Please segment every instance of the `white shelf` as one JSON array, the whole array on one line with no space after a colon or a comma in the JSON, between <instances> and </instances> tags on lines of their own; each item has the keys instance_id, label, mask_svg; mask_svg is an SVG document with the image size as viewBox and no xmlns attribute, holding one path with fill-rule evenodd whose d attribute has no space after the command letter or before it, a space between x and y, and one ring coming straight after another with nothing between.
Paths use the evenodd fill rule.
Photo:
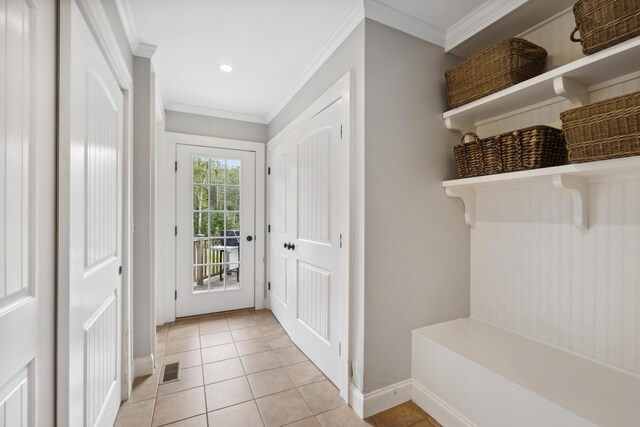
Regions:
<instances>
[{"instance_id":1,"label":"white shelf","mask_svg":"<svg viewBox=\"0 0 640 427\"><path fill-rule=\"evenodd\" d=\"M570 99L574 108L584 105L588 102L588 88L614 79L640 71L640 36L593 55L583 58L550 71L521 83L444 113L443 118L448 129L463 132L469 131L475 128L475 123L495 117L530 106L553 100Z\"/></svg>"},{"instance_id":2,"label":"white shelf","mask_svg":"<svg viewBox=\"0 0 640 427\"><path fill-rule=\"evenodd\" d=\"M465 222L471 226L475 225L475 194L478 189L487 188L502 188L525 187L534 183L546 182L560 190L569 192L573 200L573 213L575 225L582 230L587 230L589 226L588 215L588 185L591 180L598 178L634 174L640 174L640 156L569 165L508 173L453 180L442 182L447 196L461 198L465 206Z\"/></svg>"}]
</instances>

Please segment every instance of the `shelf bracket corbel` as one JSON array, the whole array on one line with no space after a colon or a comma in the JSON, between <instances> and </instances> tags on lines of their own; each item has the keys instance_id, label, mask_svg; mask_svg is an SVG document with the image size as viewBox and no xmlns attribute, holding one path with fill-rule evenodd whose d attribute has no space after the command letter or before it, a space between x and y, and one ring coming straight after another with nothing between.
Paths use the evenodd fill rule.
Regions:
<instances>
[{"instance_id":1,"label":"shelf bracket corbel","mask_svg":"<svg viewBox=\"0 0 640 427\"><path fill-rule=\"evenodd\" d=\"M559 96L568 99L571 103L572 108L580 107L589 104L588 93L588 88L582 84L563 76L557 76L553 81L554 92Z\"/></svg>"},{"instance_id":2,"label":"shelf bracket corbel","mask_svg":"<svg viewBox=\"0 0 640 427\"><path fill-rule=\"evenodd\" d=\"M556 189L568 191L572 198L574 224L581 230L584 231L588 230L589 226L588 215L588 184L585 178L558 174L552 176L552 181L553 185Z\"/></svg>"},{"instance_id":3,"label":"shelf bracket corbel","mask_svg":"<svg viewBox=\"0 0 640 427\"><path fill-rule=\"evenodd\" d=\"M461 134L468 132L474 131L475 128L474 123L468 123L463 121L459 121L451 117L444 118L446 128L450 130L459 132Z\"/></svg>"},{"instance_id":4,"label":"shelf bracket corbel","mask_svg":"<svg viewBox=\"0 0 640 427\"><path fill-rule=\"evenodd\" d=\"M458 188L445 187L445 191L447 196L453 198L458 198L462 199L464 206L465 211L464 218L466 224L473 227L475 224L475 202L476 194L474 189L464 188L466 189Z\"/></svg>"}]
</instances>

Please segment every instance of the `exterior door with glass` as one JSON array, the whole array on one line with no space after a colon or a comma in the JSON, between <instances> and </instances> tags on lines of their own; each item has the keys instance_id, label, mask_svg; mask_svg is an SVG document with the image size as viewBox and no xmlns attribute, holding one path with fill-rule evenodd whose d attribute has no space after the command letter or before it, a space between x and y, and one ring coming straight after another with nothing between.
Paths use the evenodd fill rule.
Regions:
<instances>
[{"instance_id":1,"label":"exterior door with glass","mask_svg":"<svg viewBox=\"0 0 640 427\"><path fill-rule=\"evenodd\" d=\"M253 307L255 291L254 263L255 221L255 152L184 145L177 145L176 200L177 204L176 291L176 316L180 317Z\"/></svg>"}]
</instances>

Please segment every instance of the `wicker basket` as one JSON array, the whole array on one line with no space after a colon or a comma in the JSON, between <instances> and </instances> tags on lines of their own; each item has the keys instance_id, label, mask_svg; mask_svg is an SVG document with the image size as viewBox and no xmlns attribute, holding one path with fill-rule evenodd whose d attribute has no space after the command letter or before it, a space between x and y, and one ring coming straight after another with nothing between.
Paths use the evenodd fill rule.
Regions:
<instances>
[{"instance_id":1,"label":"wicker basket","mask_svg":"<svg viewBox=\"0 0 640 427\"><path fill-rule=\"evenodd\" d=\"M524 170L562 165L566 163L566 144L561 130L546 126L534 126L484 139L480 139L475 133L468 133L463 136L461 143L454 148L454 152L458 173L461 178ZM473 136L473 140L469 142L465 141L468 136Z\"/></svg>"},{"instance_id":2,"label":"wicker basket","mask_svg":"<svg viewBox=\"0 0 640 427\"><path fill-rule=\"evenodd\" d=\"M542 48L525 40L513 38L509 39L492 46L455 66L445 73L449 107L454 108L496 92L538 75L542 73L546 62L547 52Z\"/></svg>"},{"instance_id":3,"label":"wicker basket","mask_svg":"<svg viewBox=\"0 0 640 427\"><path fill-rule=\"evenodd\" d=\"M576 23L576 27L571 35L572 41L581 43L584 54L589 55L640 35L640 0L580 0L573 7ZM580 38L574 36L579 30Z\"/></svg>"},{"instance_id":4,"label":"wicker basket","mask_svg":"<svg viewBox=\"0 0 640 427\"><path fill-rule=\"evenodd\" d=\"M561 118L567 142L570 163L575 163L631 156L640 154L640 91L631 94L588 105L561 113Z\"/></svg>"}]
</instances>

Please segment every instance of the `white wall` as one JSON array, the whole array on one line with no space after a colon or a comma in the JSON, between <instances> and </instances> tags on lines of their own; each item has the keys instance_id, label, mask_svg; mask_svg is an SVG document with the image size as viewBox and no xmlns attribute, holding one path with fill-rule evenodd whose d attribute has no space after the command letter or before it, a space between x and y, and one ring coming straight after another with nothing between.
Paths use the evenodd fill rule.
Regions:
<instances>
[{"instance_id":1,"label":"white wall","mask_svg":"<svg viewBox=\"0 0 640 427\"><path fill-rule=\"evenodd\" d=\"M246 141L261 142L267 142L267 125L243 121L220 118L187 113L167 110L166 113L166 131L172 132L214 137Z\"/></svg>"},{"instance_id":2,"label":"white wall","mask_svg":"<svg viewBox=\"0 0 640 427\"><path fill-rule=\"evenodd\" d=\"M444 72L457 61L441 48L368 19L365 32L366 111L365 116L365 215L365 352L364 391L369 392L411 378L411 329L469 315L469 228L464 224L462 204L446 197L441 185L442 181L455 175L453 148L459 137L445 128L442 118L445 109Z\"/></svg>"},{"instance_id":3,"label":"white wall","mask_svg":"<svg viewBox=\"0 0 640 427\"><path fill-rule=\"evenodd\" d=\"M353 74L354 84L352 104L355 113L352 119L352 131L351 172L352 176L351 233L350 239L351 249L351 298L350 317L351 321L350 340L350 354L354 370L353 383L361 391L363 386L362 380L364 359L364 225L364 99L365 78L364 73L364 36L366 31L362 22L344 42L320 68L308 82L272 121L269 125L268 132L270 140L281 131L328 89L350 70Z\"/></svg>"}]
</instances>

